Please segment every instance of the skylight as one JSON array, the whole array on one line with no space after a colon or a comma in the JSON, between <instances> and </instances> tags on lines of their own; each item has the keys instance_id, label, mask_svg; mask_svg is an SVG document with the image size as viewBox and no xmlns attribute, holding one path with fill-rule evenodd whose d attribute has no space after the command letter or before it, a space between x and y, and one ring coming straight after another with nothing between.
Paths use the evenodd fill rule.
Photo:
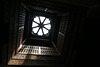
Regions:
<instances>
[{"instance_id":1,"label":"skylight","mask_svg":"<svg viewBox=\"0 0 100 67\"><path fill-rule=\"evenodd\" d=\"M32 22L32 32L33 32L38 35L41 36L48 34L50 29L51 29L50 19L42 16L36 16Z\"/></svg>"}]
</instances>

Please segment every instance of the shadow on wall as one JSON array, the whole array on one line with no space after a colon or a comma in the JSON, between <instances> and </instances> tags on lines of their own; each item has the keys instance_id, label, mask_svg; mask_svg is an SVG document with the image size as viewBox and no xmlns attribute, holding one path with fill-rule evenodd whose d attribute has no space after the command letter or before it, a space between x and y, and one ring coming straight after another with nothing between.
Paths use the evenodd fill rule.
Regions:
<instances>
[{"instance_id":1,"label":"shadow on wall","mask_svg":"<svg viewBox=\"0 0 100 67\"><path fill-rule=\"evenodd\" d=\"M1 51L0 56L1 56L0 61L0 67L4 67L2 66L6 64L7 54L7 49L9 48L7 48L9 37L9 6L8 1L6 1L0 0L0 32L1 30L0 35L1 33L0 38L0 46L1 44L0 49L0 53Z\"/></svg>"},{"instance_id":2,"label":"shadow on wall","mask_svg":"<svg viewBox=\"0 0 100 67\"><path fill-rule=\"evenodd\" d=\"M88 10L86 19L84 29L84 33L81 35L78 34L77 37L76 42L74 48L77 52L77 56L75 62L75 66L90 66L95 65L96 67L97 63L98 62L96 62L98 58L98 54L99 48L98 49L99 44L98 46L99 41L99 37L100 33L99 34L100 27L99 29L100 25L99 27L100 20L100 16L99 18L100 14L100 7L92 7L94 8L89 8Z\"/></svg>"}]
</instances>

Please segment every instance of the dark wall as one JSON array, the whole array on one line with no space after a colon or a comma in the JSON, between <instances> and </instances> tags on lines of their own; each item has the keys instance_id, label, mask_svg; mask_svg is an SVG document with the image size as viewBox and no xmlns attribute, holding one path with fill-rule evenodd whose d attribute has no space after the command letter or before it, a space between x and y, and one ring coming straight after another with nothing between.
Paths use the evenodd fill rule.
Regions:
<instances>
[{"instance_id":1,"label":"dark wall","mask_svg":"<svg viewBox=\"0 0 100 67\"><path fill-rule=\"evenodd\" d=\"M3 7L4 7L2 3L2 1L0 1L0 5L1 3L0 8L0 12L1 10L0 15L0 19L1 17L0 23L0 31L3 31L2 30L2 29L1 25L2 27L3 17L3 9L4 11ZM2 44L2 38L4 37L1 37L2 36L2 32L1 33L0 35L1 39L0 37L0 45L1 43ZM2 45L1 45L0 49L0 52L3 52L1 51L2 49ZM0 58L0 63L1 65L2 58ZM0 54L0 56L1 55L3 54ZM1 7L1 5L2 5L2 6Z\"/></svg>"},{"instance_id":2,"label":"dark wall","mask_svg":"<svg viewBox=\"0 0 100 67\"><path fill-rule=\"evenodd\" d=\"M2 25L4 25L3 21L4 23L3 19L4 15L3 17L4 12L4 8L3 1L0 1L0 12L1 10L0 15L0 34L1 32L0 37L0 53L1 51L0 56L1 56L0 61L0 66L2 62L2 49L3 37L2 38L3 32L2 33L3 29Z\"/></svg>"},{"instance_id":3,"label":"dark wall","mask_svg":"<svg viewBox=\"0 0 100 67\"><path fill-rule=\"evenodd\" d=\"M92 65L96 66L98 63L97 64L98 55L98 51L99 47L98 49L99 44L98 46L99 42L99 33L100 35L99 31L99 27L100 17L99 18L100 14L100 8L99 10L100 7L95 7L91 8L88 8L87 14L85 20L84 18L84 28L82 33L79 32L83 30L79 30L77 33L76 40L74 47L74 55L76 55L74 66L76 67L77 66L83 67L86 66L94 66ZM81 27L83 24L81 24L79 29L81 29Z\"/></svg>"},{"instance_id":4,"label":"dark wall","mask_svg":"<svg viewBox=\"0 0 100 67\"><path fill-rule=\"evenodd\" d=\"M0 53L1 51L0 56L1 56L0 61L0 66L3 67L3 63L4 65L6 63L7 55L7 49L9 48L7 48L9 37L9 16L10 16L9 12L10 8L8 7L10 6L9 3L10 5L9 1L4 0L0 0L0 32L1 30L0 35Z\"/></svg>"}]
</instances>

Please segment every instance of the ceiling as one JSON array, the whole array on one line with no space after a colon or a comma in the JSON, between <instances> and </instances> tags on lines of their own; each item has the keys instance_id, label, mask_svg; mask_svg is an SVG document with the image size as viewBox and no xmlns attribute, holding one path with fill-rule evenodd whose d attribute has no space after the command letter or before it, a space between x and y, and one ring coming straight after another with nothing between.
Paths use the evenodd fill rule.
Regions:
<instances>
[{"instance_id":1,"label":"ceiling","mask_svg":"<svg viewBox=\"0 0 100 67\"><path fill-rule=\"evenodd\" d=\"M59 2L71 4L76 5L88 7L93 7L100 6L100 0L49 0L52 1Z\"/></svg>"},{"instance_id":2,"label":"ceiling","mask_svg":"<svg viewBox=\"0 0 100 67\"><path fill-rule=\"evenodd\" d=\"M57 2L64 3L67 4L65 3L70 4L71 4L79 6L92 7L98 7L99 6L100 8L100 0L44 0L45 1L52 1ZM1 0L6 2L8 0ZM29 1L31 0L26 0ZM40 1L38 0L36 0L38 1ZM40 0L41 2L42 0ZM33 1L34 1L35 0L33 0Z\"/></svg>"}]
</instances>

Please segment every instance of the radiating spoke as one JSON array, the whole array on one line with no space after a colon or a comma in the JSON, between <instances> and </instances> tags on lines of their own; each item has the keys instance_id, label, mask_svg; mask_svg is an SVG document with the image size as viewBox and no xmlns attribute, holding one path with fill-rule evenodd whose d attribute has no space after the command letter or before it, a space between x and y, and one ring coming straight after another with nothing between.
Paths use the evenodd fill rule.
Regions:
<instances>
[{"instance_id":1,"label":"radiating spoke","mask_svg":"<svg viewBox=\"0 0 100 67\"><path fill-rule=\"evenodd\" d=\"M40 27L35 27L37 28L33 28L32 30L34 33L38 33L37 32L39 28Z\"/></svg>"},{"instance_id":2,"label":"radiating spoke","mask_svg":"<svg viewBox=\"0 0 100 67\"><path fill-rule=\"evenodd\" d=\"M48 30L45 26L44 28L49 31L49 28Z\"/></svg>"},{"instance_id":3,"label":"radiating spoke","mask_svg":"<svg viewBox=\"0 0 100 67\"><path fill-rule=\"evenodd\" d=\"M40 26L34 26L36 27L32 27L32 28L36 28Z\"/></svg>"},{"instance_id":4,"label":"radiating spoke","mask_svg":"<svg viewBox=\"0 0 100 67\"><path fill-rule=\"evenodd\" d=\"M45 23L43 22L47 19L45 18L42 23Z\"/></svg>"},{"instance_id":5,"label":"radiating spoke","mask_svg":"<svg viewBox=\"0 0 100 67\"><path fill-rule=\"evenodd\" d=\"M37 32L38 33L40 29L40 27Z\"/></svg>"},{"instance_id":6,"label":"radiating spoke","mask_svg":"<svg viewBox=\"0 0 100 67\"><path fill-rule=\"evenodd\" d=\"M41 16L40 17L41 22L42 24L45 19L45 17Z\"/></svg>"},{"instance_id":7,"label":"radiating spoke","mask_svg":"<svg viewBox=\"0 0 100 67\"><path fill-rule=\"evenodd\" d=\"M41 24L41 20L39 16L38 18L39 18L40 25Z\"/></svg>"},{"instance_id":8,"label":"radiating spoke","mask_svg":"<svg viewBox=\"0 0 100 67\"><path fill-rule=\"evenodd\" d=\"M48 30L44 28L43 27L44 34L47 34L48 32Z\"/></svg>"},{"instance_id":9,"label":"radiating spoke","mask_svg":"<svg viewBox=\"0 0 100 67\"><path fill-rule=\"evenodd\" d=\"M34 22L38 24L40 24L38 22L34 21L32 22Z\"/></svg>"},{"instance_id":10,"label":"radiating spoke","mask_svg":"<svg viewBox=\"0 0 100 67\"><path fill-rule=\"evenodd\" d=\"M32 23L32 27L34 27L38 26L38 24L34 22Z\"/></svg>"},{"instance_id":11,"label":"radiating spoke","mask_svg":"<svg viewBox=\"0 0 100 67\"><path fill-rule=\"evenodd\" d=\"M42 29L41 27L42 31L43 35L44 35L43 27Z\"/></svg>"},{"instance_id":12,"label":"radiating spoke","mask_svg":"<svg viewBox=\"0 0 100 67\"><path fill-rule=\"evenodd\" d=\"M45 25L49 25L51 23L46 23L48 24L42 24Z\"/></svg>"},{"instance_id":13,"label":"radiating spoke","mask_svg":"<svg viewBox=\"0 0 100 67\"><path fill-rule=\"evenodd\" d=\"M41 27L38 33L38 35L42 36L43 35Z\"/></svg>"},{"instance_id":14,"label":"radiating spoke","mask_svg":"<svg viewBox=\"0 0 100 67\"><path fill-rule=\"evenodd\" d=\"M43 24L47 24L51 22L50 21L47 17L44 22L43 23Z\"/></svg>"},{"instance_id":15,"label":"radiating spoke","mask_svg":"<svg viewBox=\"0 0 100 67\"><path fill-rule=\"evenodd\" d=\"M51 29L51 25L49 23L48 25L44 25L44 27L50 30Z\"/></svg>"}]
</instances>

